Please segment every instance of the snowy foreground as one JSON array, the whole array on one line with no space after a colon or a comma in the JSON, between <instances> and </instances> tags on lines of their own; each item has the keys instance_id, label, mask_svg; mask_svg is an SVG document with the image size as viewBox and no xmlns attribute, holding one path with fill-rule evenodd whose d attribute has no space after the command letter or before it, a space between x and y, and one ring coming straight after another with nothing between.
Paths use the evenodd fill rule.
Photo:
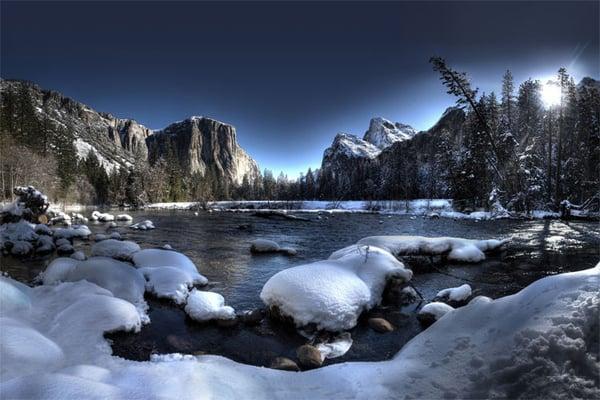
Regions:
<instances>
[{"instance_id":1,"label":"snowy foreground","mask_svg":"<svg viewBox=\"0 0 600 400\"><path fill-rule=\"evenodd\" d=\"M116 398L139 399L158 398L282 398L286 399L359 398L450 398L458 397L591 398L600 396L598 385L599 300L600 264L593 269L547 277L536 282L514 295L494 300L478 296L464 307L451 311L408 343L392 360L380 362L343 363L301 373L281 371L243 365L218 356L156 355L151 362L134 362L111 356L110 346L103 337L103 332L119 330L139 330L142 324L139 307L86 280L30 288L9 278L0 278L2 330L1 335L0 398L15 398Z\"/></svg>"}]
</instances>

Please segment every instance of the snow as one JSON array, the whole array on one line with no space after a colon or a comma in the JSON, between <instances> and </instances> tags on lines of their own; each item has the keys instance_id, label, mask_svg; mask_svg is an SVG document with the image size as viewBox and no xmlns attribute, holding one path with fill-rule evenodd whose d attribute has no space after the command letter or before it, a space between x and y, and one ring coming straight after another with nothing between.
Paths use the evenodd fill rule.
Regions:
<instances>
[{"instance_id":1,"label":"snow","mask_svg":"<svg viewBox=\"0 0 600 400\"><path fill-rule=\"evenodd\" d=\"M70 259L71 258L75 260L82 261L86 259L86 257L83 251L75 251L74 253L70 255Z\"/></svg>"},{"instance_id":2,"label":"snow","mask_svg":"<svg viewBox=\"0 0 600 400\"><path fill-rule=\"evenodd\" d=\"M232 307L223 305L225 302L223 296L217 293L211 292L201 291L194 289L188 294L187 303L185 307L185 312L194 320L203 322L215 319L235 319L235 311Z\"/></svg>"},{"instance_id":3,"label":"snow","mask_svg":"<svg viewBox=\"0 0 600 400\"><path fill-rule=\"evenodd\" d=\"M382 150L397 142L410 139L417 133L413 128L408 125L397 123L393 123L386 119L381 117L376 117L371 119L368 131L365 134L363 140L367 141Z\"/></svg>"},{"instance_id":4,"label":"snow","mask_svg":"<svg viewBox=\"0 0 600 400\"><path fill-rule=\"evenodd\" d=\"M449 260L465 262L478 262L484 260L485 256L484 252L498 249L509 241L507 240L475 240L459 238L445 237L432 238L419 236L372 236L361 239L357 244L362 245L369 245L379 247L387 250L396 256L407 255L442 255L446 254Z\"/></svg>"},{"instance_id":5,"label":"snow","mask_svg":"<svg viewBox=\"0 0 600 400\"><path fill-rule=\"evenodd\" d=\"M132 221L133 219L130 215L126 214L118 214L115 219L118 221Z\"/></svg>"},{"instance_id":6,"label":"snow","mask_svg":"<svg viewBox=\"0 0 600 400\"><path fill-rule=\"evenodd\" d=\"M58 228L54 230L54 238L62 238L71 239L76 238L87 239L91 234L90 229L85 225L72 225L71 227L65 228Z\"/></svg>"},{"instance_id":7,"label":"snow","mask_svg":"<svg viewBox=\"0 0 600 400\"><path fill-rule=\"evenodd\" d=\"M256 253L266 253L279 252L284 253L290 255L294 255L298 252L294 249L289 247L282 247L277 243L273 241L265 239L256 239L251 242L251 252Z\"/></svg>"},{"instance_id":8,"label":"snow","mask_svg":"<svg viewBox=\"0 0 600 400\"><path fill-rule=\"evenodd\" d=\"M467 284L460 285L462 286L451 288L443 289L437 293L436 297L441 298L446 298L451 301L459 302L468 299L472 294L472 290L471 286Z\"/></svg>"},{"instance_id":9,"label":"snow","mask_svg":"<svg viewBox=\"0 0 600 400\"><path fill-rule=\"evenodd\" d=\"M185 270L176 267L166 266L164 267L146 267L138 269L144 276L146 280L146 290L160 298L165 298L173 300L176 304L184 304L189 293L189 289L194 285L194 278Z\"/></svg>"},{"instance_id":10,"label":"snow","mask_svg":"<svg viewBox=\"0 0 600 400\"><path fill-rule=\"evenodd\" d=\"M129 228L137 230L144 230L155 229L155 227L152 221L148 220L144 220L146 221L139 222L135 224L129 226Z\"/></svg>"},{"instance_id":11,"label":"snow","mask_svg":"<svg viewBox=\"0 0 600 400\"><path fill-rule=\"evenodd\" d=\"M109 257L121 260L131 260L133 254L141 250L140 246L136 243L131 241L123 241L112 239L106 239L94 244L91 249L91 256L96 256Z\"/></svg>"},{"instance_id":12,"label":"snow","mask_svg":"<svg viewBox=\"0 0 600 400\"><path fill-rule=\"evenodd\" d=\"M517 294L494 300L472 301L466 306L451 312L411 340L391 360L378 362L348 362L300 373L273 370L236 363L223 357L174 354L153 355L150 362L129 361L113 356L103 333L107 331L141 329L141 320L134 306L92 283L84 281L28 288L10 279L3 278L8 285L15 286L9 291L2 285L0 306L1 317L13 319L12 326L22 325L53 342L62 352L63 357L49 357L13 334L1 339L0 398L90 399L95 398L188 398L318 399L334 397L360 399L383 398L599 398L597 355L589 349L597 349L600 271L600 266L579 272L551 276L535 282ZM5 352L7 348L21 348L20 358L6 362ZM53 347L42 339L43 349ZM32 359L34 364L22 361Z\"/></svg>"},{"instance_id":13,"label":"snow","mask_svg":"<svg viewBox=\"0 0 600 400\"><path fill-rule=\"evenodd\" d=\"M191 277L193 284L197 284L204 285L208 283L207 279L199 273L197 268L189 258L183 254L175 251L163 249L145 249L133 254L132 261L137 268L152 267L173 267L181 270L185 272Z\"/></svg>"},{"instance_id":14,"label":"snow","mask_svg":"<svg viewBox=\"0 0 600 400\"><path fill-rule=\"evenodd\" d=\"M432 302L427 304L419 311L418 315L429 315L433 317L437 321L449 312L454 310L454 308L444 303L440 302Z\"/></svg>"},{"instance_id":15,"label":"snow","mask_svg":"<svg viewBox=\"0 0 600 400\"><path fill-rule=\"evenodd\" d=\"M137 306L143 314L147 306L144 300L145 280L143 276L137 269L126 263L105 257L92 257L84 261L80 261L70 258L57 258L46 269L43 274L43 281L44 285L53 284L59 282L75 282L81 280L86 280L110 291L114 296L125 300Z\"/></svg>"},{"instance_id":16,"label":"snow","mask_svg":"<svg viewBox=\"0 0 600 400\"><path fill-rule=\"evenodd\" d=\"M374 145L351 134L338 133L335 138L332 146L325 150L324 158L331 158L338 154L341 154L349 158L365 158L374 159L380 154L381 150Z\"/></svg>"},{"instance_id":17,"label":"snow","mask_svg":"<svg viewBox=\"0 0 600 400\"><path fill-rule=\"evenodd\" d=\"M293 267L279 272L268 280L261 291L260 297L267 306L276 307L285 315L292 317L297 326L315 323L318 328L333 331L340 331L354 327L360 314L378 304L387 280L393 276L407 281L412 278L412 272L404 268L403 264L386 251L372 246L356 246L347 249L342 253L334 253L330 259Z\"/></svg>"},{"instance_id":18,"label":"snow","mask_svg":"<svg viewBox=\"0 0 600 400\"><path fill-rule=\"evenodd\" d=\"M107 222L114 221L115 217L114 215L107 213L102 213L96 210L97 211L93 211L90 220L93 221Z\"/></svg>"}]
</instances>

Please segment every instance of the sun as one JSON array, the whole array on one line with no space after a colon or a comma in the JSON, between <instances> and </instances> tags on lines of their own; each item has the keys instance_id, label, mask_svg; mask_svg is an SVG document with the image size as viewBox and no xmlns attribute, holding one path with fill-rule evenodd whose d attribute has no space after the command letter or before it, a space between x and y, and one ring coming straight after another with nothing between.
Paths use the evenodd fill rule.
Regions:
<instances>
[{"instance_id":1,"label":"sun","mask_svg":"<svg viewBox=\"0 0 600 400\"><path fill-rule=\"evenodd\" d=\"M561 101L561 90L559 85L553 81L549 80L542 84L541 93L541 98L544 104L547 108L554 106L559 105Z\"/></svg>"}]
</instances>

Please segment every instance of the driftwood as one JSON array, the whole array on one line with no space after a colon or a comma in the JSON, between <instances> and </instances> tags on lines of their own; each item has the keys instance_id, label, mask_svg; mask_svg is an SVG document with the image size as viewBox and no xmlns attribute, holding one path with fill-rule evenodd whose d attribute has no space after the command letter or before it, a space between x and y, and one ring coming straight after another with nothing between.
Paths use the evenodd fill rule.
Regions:
<instances>
[{"instance_id":1,"label":"driftwood","mask_svg":"<svg viewBox=\"0 0 600 400\"><path fill-rule=\"evenodd\" d=\"M263 210L255 212L251 215L264 218L279 219L284 219L300 221L310 221L310 219L303 217L298 216L285 213L280 211L274 210Z\"/></svg>"}]
</instances>

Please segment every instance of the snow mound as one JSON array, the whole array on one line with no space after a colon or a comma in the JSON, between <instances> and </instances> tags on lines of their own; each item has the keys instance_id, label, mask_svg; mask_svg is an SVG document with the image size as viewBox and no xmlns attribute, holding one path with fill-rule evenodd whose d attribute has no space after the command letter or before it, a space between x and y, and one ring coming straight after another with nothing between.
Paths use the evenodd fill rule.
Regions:
<instances>
[{"instance_id":1,"label":"snow mound","mask_svg":"<svg viewBox=\"0 0 600 400\"><path fill-rule=\"evenodd\" d=\"M462 286L451 288L443 289L437 293L436 297L441 298L446 298L450 301L459 302L467 300L472 294L472 290L471 286L467 284L460 285Z\"/></svg>"},{"instance_id":2,"label":"snow mound","mask_svg":"<svg viewBox=\"0 0 600 400\"><path fill-rule=\"evenodd\" d=\"M265 239L256 239L251 242L251 246L250 250L254 253L269 253L278 252L290 255L294 255L298 252L294 249L289 247L282 247L277 243L273 241Z\"/></svg>"},{"instance_id":3,"label":"snow mound","mask_svg":"<svg viewBox=\"0 0 600 400\"><path fill-rule=\"evenodd\" d=\"M203 322L215 319L235 319L235 311L232 307L223 305L225 302L223 296L217 293L212 292L200 291L194 288L189 294L185 308L185 311L192 319Z\"/></svg>"},{"instance_id":4,"label":"snow mound","mask_svg":"<svg viewBox=\"0 0 600 400\"><path fill-rule=\"evenodd\" d=\"M121 260L131 260L133 254L141 250L140 246L136 243L131 241L122 241L114 239L108 239L97 242L91 247L91 256L109 257Z\"/></svg>"},{"instance_id":5,"label":"snow mound","mask_svg":"<svg viewBox=\"0 0 600 400\"><path fill-rule=\"evenodd\" d=\"M491 251L498 249L509 241L507 240L476 240L448 237L440 237L434 238L418 236L372 236L361 239L357 244L362 245L370 245L382 248L387 250L396 256L409 255L446 255L449 260L465 262L479 262L486 258L484 252Z\"/></svg>"},{"instance_id":6,"label":"snow mound","mask_svg":"<svg viewBox=\"0 0 600 400\"><path fill-rule=\"evenodd\" d=\"M444 303L440 302L432 302L427 304L419 311L418 315L423 316L430 316L436 321L438 320L448 313L454 310L454 308Z\"/></svg>"},{"instance_id":7,"label":"snow mound","mask_svg":"<svg viewBox=\"0 0 600 400\"><path fill-rule=\"evenodd\" d=\"M74 225L67 228L58 228L54 230L54 238L62 238L71 239L76 238L87 239L91 234L90 229L85 225Z\"/></svg>"},{"instance_id":8,"label":"snow mound","mask_svg":"<svg viewBox=\"0 0 600 400\"><path fill-rule=\"evenodd\" d=\"M184 304L189 293L189 289L194 285L194 278L185 270L175 267L166 266L164 267L146 267L138 269L146 279L146 290L160 298L167 298L172 300L178 304Z\"/></svg>"},{"instance_id":9,"label":"snow mound","mask_svg":"<svg viewBox=\"0 0 600 400\"><path fill-rule=\"evenodd\" d=\"M408 281L412 278L412 272L404 268L403 264L385 250L371 246L354 246L338 254L334 258L294 267L278 272L265 283L260 295L262 302L271 307L277 307L283 314L291 317L299 327L313 322L321 329L336 331L350 329L356 325L357 319L362 312L371 308L378 304L387 281L392 276Z\"/></svg>"},{"instance_id":10,"label":"snow mound","mask_svg":"<svg viewBox=\"0 0 600 400\"><path fill-rule=\"evenodd\" d=\"M155 229L155 227L152 221L148 220L146 220L129 226L129 228L137 230L146 230Z\"/></svg>"},{"instance_id":11,"label":"snow mound","mask_svg":"<svg viewBox=\"0 0 600 400\"><path fill-rule=\"evenodd\" d=\"M132 221L133 219L130 215L126 214L120 214L115 217L116 221Z\"/></svg>"},{"instance_id":12,"label":"snow mound","mask_svg":"<svg viewBox=\"0 0 600 400\"><path fill-rule=\"evenodd\" d=\"M145 249L133 254L132 261L137 268L150 267L174 267L187 273L193 281L193 284L205 285L209 282L204 276L199 273L197 268L189 258L183 254L172 250L156 249Z\"/></svg>"},{"instance_id":13,"label":"snow mound","mask_svg":"<svg viewBox=\"0 0 600 400\"><path fill-rule=\"evenodd\" d=\"M98 211L93 211L90 220L93 221L108 222L113 221L115 220L115 216L111 214L107 213L103 213Z\"/></svg>"},{"instance_id":14,"label":"snow mound","mask_svg":"<svg viewBox=\"0 0 600 400\"><path fill-rule=\"evenodd\" d=\"M144 311L147 306L144 300L145 280L142 274L135 268L128 264L106 257L92 257L86 260L80 261L70 258L57 258L46 269L43 274L43 281L44 285L60 282L74 282L82 280L86 280L108 290L115 296L134 304Z\"/></svg>"}]
</instances>

